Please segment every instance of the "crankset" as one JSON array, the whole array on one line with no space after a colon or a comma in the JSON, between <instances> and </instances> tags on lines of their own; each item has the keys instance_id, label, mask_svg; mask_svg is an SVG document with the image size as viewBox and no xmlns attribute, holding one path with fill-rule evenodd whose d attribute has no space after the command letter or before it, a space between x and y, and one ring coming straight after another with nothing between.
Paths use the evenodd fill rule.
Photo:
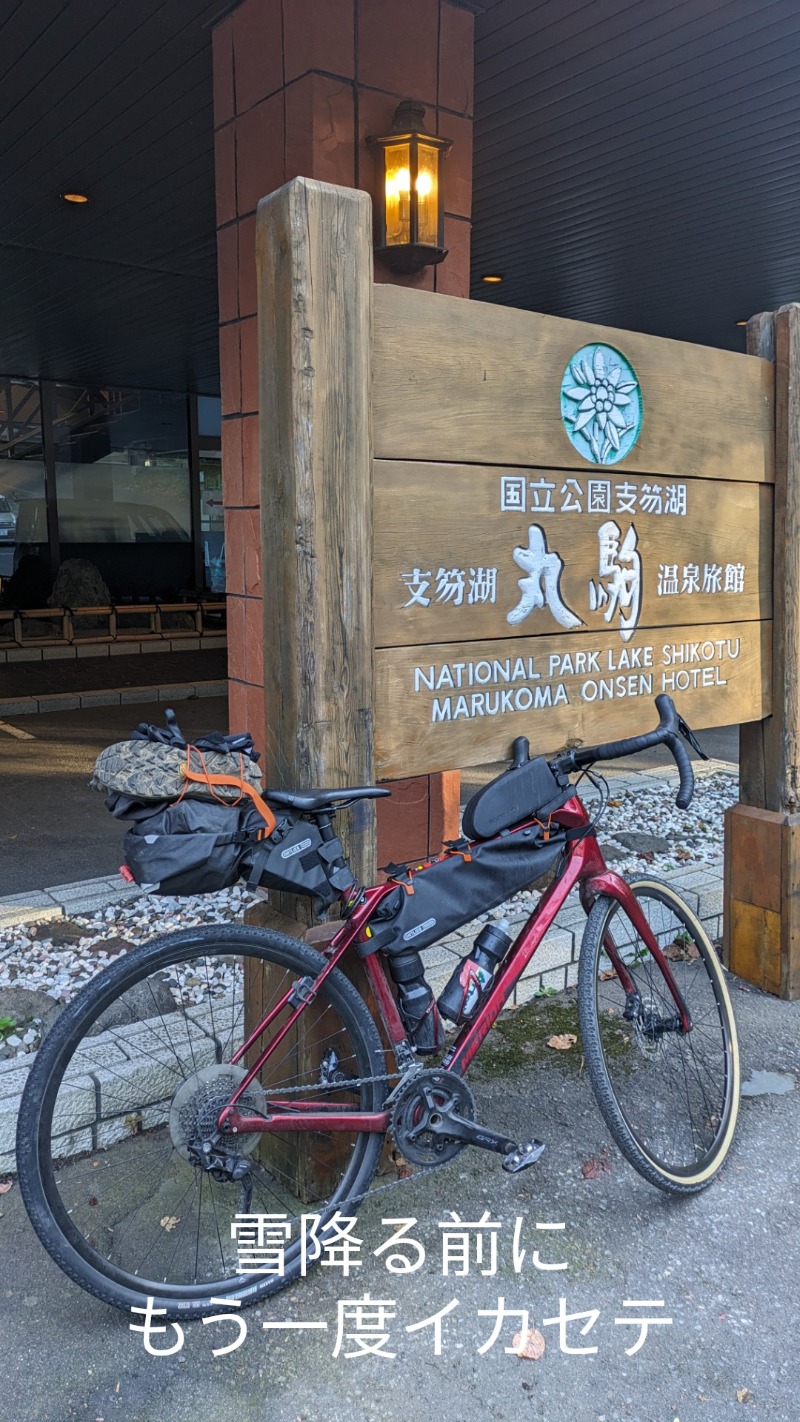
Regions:
<instances>
[{"instance_id":1,"label":"crankset","mask_svg":"<svg viewBox=\"0 0 800 1422\"><path fill-rule=\"evenodd\" d=\"M501 1133L482 1127L475 1121L475 1103L471 1092L462 1078L441 1067L417 1072L408 1085L398 1091L394 1100L391 1129L396 1146L406 1160L417 1165L441 1164L454 1159L468 1144L504 1155L503 1168L513 1173L532 1165L544 1151L544 1144L534 1139L521 1145Z\"/></svg>"}]
</instances>

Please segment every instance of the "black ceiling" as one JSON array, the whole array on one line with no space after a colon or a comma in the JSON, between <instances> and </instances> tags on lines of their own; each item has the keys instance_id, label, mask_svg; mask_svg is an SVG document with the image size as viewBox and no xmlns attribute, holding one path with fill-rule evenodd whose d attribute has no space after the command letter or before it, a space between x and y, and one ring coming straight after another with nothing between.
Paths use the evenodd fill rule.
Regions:
<instances>
[{"instance_id":1,"label":"black ceiling","mask_svg":"<svg viewBox=\"0 0 800 1422\"><path fill-rule=\"evenodd\" d=\"M796 173L800 136L800 2L794 0L493 0L483 0L485 11L476 21L475 176L472 295L501 303L721 346L744 348L736 322L800 296L800 190ZM501 272L502 286L481 286L480 275Z\"/></svg>"},{"instance_id":2,"label":"black ceiling","mask_svg":"<svg viewBox=\"0 0 800 1422\"><path fill-rule=\"evenodd\" d=\"M217 313L210 20L224 9L219 0L0 0L0 369L7 372L212 393L218 391ZM59 196L65 189L89 193L94 201L83 207L64 203Z\"/></svg>"},{"instance_id":3,"label":"black ceiling","mask_svg":"<svg viewBox=\"0 0 800 1422\"><path fill-rule=\"evenodd\" d=\"M800 192L794 171L800 142L800 2L791 0L485 0L476 24L475 218L473 260L475 297L735 348L743 342L735 321L800 296ZM222 0L0 0L0 369L10 373L213 393L218 390L210 30ZM96 198L87 208L68 206L58 195L71 187ZM485 271L501 271L504 284L488 288L477 279Z\"/></svg>"}]
</instances>

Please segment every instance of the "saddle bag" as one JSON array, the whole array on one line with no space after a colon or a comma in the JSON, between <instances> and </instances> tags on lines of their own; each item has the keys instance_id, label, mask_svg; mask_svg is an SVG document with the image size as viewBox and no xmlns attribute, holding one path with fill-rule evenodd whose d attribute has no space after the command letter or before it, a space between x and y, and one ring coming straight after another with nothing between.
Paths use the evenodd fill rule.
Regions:
<instances>
[{"instance_id":1,"label":"saddle bag","mask_svg":"<svg viewBox=\"0 0 800 1422\"><path fill-rule=\"evenodd\" d=\"M107 805L117 817L134 821L123 840L124 861L135 882L147 892L169 895L194 895L226 888L245 878L250 889L259 887L311 897L316 908L327 908L355 882L345 863L340 840L323 841L316 823L293 814L279 813L272 833L266 835L264 818L252 804L239 807L187 799L156 806L120 795L108 797Z\"/></svg>"},{"instance_id":2,"label":"saddle bag","mask_svg":"<svg viewBox=\"0 0 800 1422\"><path fill-rule=\"evenodd\" d=\"M359 946L362 957L379 948L389 954L425 948L542 878L555 863L567 842L564 830L545 835L541 827L531 823L505 829L493 838L452 851L417 869L407 868L395 890L386 896L380 903L367 928L368 940Z\"/></svg>"},{"instance_id":3,"label":"saddle bag","mask_svg":"<svg viewBox=\"0 0 800 1422\"><path fill-rule=\"evenodd\" d=\"M345 862L343 848L339 839L323 840L317 824L312 820L288 814L279 818L274 832L251 850L249 861L248 888L259 886L279 891L311 896L317 908L327 908L355 884L355 879Z\"/></svg>"},{"instance_id":4,"label":"saddle bag","mask_svg":"<svg viewBox=\"0 0 800 1422\"><path fill-rule=\"evenodd\" d=\"M136 883L147 892L168 895L192 895L212 892L232 886L241 878L259 832L265 827L262 817L254 807L236 808L189 798L156 808L152 805L121 805L122 817L135 821L122 840L125 864Z\"/></svg>"}]
</instances>

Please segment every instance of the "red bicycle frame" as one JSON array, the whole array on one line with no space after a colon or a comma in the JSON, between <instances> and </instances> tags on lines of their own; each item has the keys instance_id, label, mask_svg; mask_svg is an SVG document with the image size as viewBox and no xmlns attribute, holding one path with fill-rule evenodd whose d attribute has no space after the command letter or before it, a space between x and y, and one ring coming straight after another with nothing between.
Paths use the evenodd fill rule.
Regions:
<instances>
[{"instance_id":1,"label":"red bicycle frame","mask_svg":"<svg viewBox=\"0 0 800 1422\"><path fill-rule=\"evenodd\" d=\"M573 888L578 884L582 903L587 913L597 896L606 895L618 901L656 961L673 998L683 1031L691 1031L691 1020L667 960L625 879L607 868L582 800L575 794L551 818L564 829L586 831L567 840L562 870L549 886L518 935L475 1017L464 1025L442 1061L442 1066L462 1077ZM316 1131L386 1132L390 1119L389 1111L363 1112L349 1110L340 1104L270 1098L268 1116L240 1113L236 1104L296 1022L321 983L358 940L381 900L396 887L392 881L366 890L364 898L324 950L327 962L316 978L296 982L260 1022L230 1060L236 1065L284 1010L290 1008L289 1016L252 1066L218 1119L219 1129L232 1133ZM362 959L389 1042L396 1047L407 1044L407 1030L401 1018L385 971L376 951ZM626 993L634 992L635 985L609 933L603 945Z\"/></svg>"}]
</instances>

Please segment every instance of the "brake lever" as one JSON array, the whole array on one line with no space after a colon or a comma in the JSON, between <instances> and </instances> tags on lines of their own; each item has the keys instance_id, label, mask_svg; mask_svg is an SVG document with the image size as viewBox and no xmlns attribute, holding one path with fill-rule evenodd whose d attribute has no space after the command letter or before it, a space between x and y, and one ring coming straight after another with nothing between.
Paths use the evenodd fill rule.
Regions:
<instances>
[{"instance_id":1,"label":"brake lever","mask_svg":"<svg viewBox=\"0 0 800 1422\"><path fill-rule=\"evenodd\" d=\"M678 727L681 735L701 759L706 760L710 758L708 754L702 748L693 732L682 717L678 716Z\"/></svg>"}]
</instances>

